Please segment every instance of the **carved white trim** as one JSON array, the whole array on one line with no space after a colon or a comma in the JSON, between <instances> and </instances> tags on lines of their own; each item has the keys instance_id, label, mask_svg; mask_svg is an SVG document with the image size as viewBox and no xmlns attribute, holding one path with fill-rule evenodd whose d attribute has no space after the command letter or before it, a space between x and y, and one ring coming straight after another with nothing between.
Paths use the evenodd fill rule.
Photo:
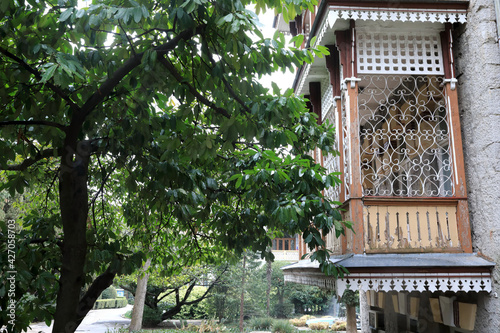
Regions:
<instances>
[{"instance_id":1,"label":"carved white trim","mask_svg":"<svg viewBox=\"0 0 500 333\"><path fill-rule=\"evenodd\" d=\"M368 290L388 292L395 291L401 292L403 291L434 292L438 291L445 292L449 291L454 292L464 291L462 292L492 292L492 287L491 274L487 273L403 273L393 274L373 273L369 274L359 273L354 273L343 279L338 279L336 289L338 295L342 295L346 289L368 291Z\"/></svg>"},{"instance_id":2,"label":"carved white trim","mask_svg":"<svg viewBox=\"0 0 500 333\"><path fill-rule=\"evenodd\" d=\"M311 69L311 64L305 64L304 68L301 75L300 74L299 82L296 92L300 95L304 94L303 90L306 79L308 76Z\"/></svg>"},{"instance_id":3,"label":"carved white trim","mask_svg":"<svg viewBox=\"0 0 500 333\"><path fill-rule=\"evenodd\" d=\"M454 9L426 9L404 8L396 8L358 7L336 6L330 6L328 17L329 22L339 19L370 20L392 21L409 22L428 22L451 23L467 23L467 14L466 10Z\"/></svg>"},{"instance_id":4,"label":"carved white trim","mask_svg":"<svg viewBox=\"0 0 500 333\"><path fill-rule=\"evenodd\" d=\"M319 45L323 45L322 40L328 29L332 28L337 20L341 19L346 20L354 19L355 20L365 20L401 22L419 22L442 23L467 23L467 11L456 9L449 10L443 9L439 10L435 9L422 9L400 8L393 9L387 8L363 7L330 6L327 14L318 31L316 41L312 47Z\"/></svg>"}]
</instances>

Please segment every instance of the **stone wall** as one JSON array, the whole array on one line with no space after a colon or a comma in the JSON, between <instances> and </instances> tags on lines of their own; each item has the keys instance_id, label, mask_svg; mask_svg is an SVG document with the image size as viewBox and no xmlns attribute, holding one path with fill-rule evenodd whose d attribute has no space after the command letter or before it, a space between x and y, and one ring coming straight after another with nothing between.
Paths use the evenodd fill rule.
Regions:
<instances>
[{"instance_id":1,"label":"stone wall","mask_svg":"<svg viewBox=\"0 0 500 333\"><path fill-rule=\"evenodd\" d=\"M470 4L467 24L456 27L455 34L454 54L456 61L456 72L459 82L458 89L463 139L470 214L472 233L473 251L480 252L500 265L500 50L496 28L494 0L471 0ZM496 295L500 293L500 269L498 265L494 271L494 290L492 294L482 294L479 298L475 333L495 332L500 326L500 298Z\"/></svg>"}]
</instances>

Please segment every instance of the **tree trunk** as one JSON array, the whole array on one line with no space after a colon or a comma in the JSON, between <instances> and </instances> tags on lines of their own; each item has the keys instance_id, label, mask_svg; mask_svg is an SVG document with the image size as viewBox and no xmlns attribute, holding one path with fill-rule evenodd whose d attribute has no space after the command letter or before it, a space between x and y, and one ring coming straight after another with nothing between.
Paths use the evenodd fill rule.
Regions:
<instances>
[{"instance_id":1,"label":"tree trunk","mask_svg":"<svg viewBox=\"0 0 500 333\"><path fill-rule=\"evenodd\" d=\"M149 274L147 271L151 263L151 258L148 258L144 264L138 277L137 284L134 301L134 306L133 306L131 323L129 329L130 332L140 330L142 327L142 323L144 307L146 296Z\"/></svg>"},{"instance_id":2,"label":"tree trunk","mask_svg":"<svg viewBox=\"0 0 500 333\"><path fill-rule=\"evenodd\" d=\"M245 285L246 265L246 256L244 253L243 260L243 271L241 289L240 309L239 328L241 333L242 331L243 333L243 329L244 309L244 301Z\"/></svg>"},{"instance_id":3,"label":"tree trunk","mask_svg":"<svg viewBox=\"0 0 500 333\"><path fill-rule=\"evenodd\" d=\"M64 238L62 246L62 263L56 309L54 319L53 333L63 333L74 332L85 315L78 312L79 306L80 294L85 278L84 269L86 258L87 249L86 234L88 210L88 202L87 181L89 158L89 147L78 147L77 151L73 150L71 145L67 143L61 162L59 189L61 216Z\"/></svg>"},{"instance_id":4,"label":"tree trunk","mask_svg":"<svg viewBox=\"0 0 500 333\"><path fill-rule=\"evenodd\" d=\"M270 297L272 274L272 262L269 260L266 261L267 265L266 274L267 280L266 299L266 307L267 315L269 318L270 314Z\"/></svg>"},{"instance_id":5,"label":"tree trunk","mask_svg":"<svg viewBox=\"0 0 500 333\"><path fill-rule=\"evenodd\" d=\"M346 305L347 319L347 324L346 333L355 333L357 332L356 321L356 306Z\"/></svg>"}]
</instances>

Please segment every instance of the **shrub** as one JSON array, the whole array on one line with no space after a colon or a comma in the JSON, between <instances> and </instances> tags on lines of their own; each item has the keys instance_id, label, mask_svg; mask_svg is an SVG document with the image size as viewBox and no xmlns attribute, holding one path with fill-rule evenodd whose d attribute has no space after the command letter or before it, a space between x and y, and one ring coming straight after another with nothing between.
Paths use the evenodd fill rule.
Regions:
<instances>
[{"instance_id":1,"label":"shrub","mask_svg":"<svg viewBox=\"0 0 500 333\"><path fill-rule=\"evenodd\" d=\"M317 317L310 315L304 315L299 318L302 320L306 320L306 321L310 319L314 319Z\"/></svg>"},{"instance_id":2,"label":"shrub","mask_svg":"<svg viewBox=\"0 0 500 333\"><path fill-rule=\"evenodd\" d=\"M218 324L215 321L212 320L208 321L203 321L200 325L199 327L195 326L194 325L195 331L195 332L202 333L206 333L213 332L220 333L227 332L227 328Z\"/></svg>"},{"instance_id":3,"label":"shrub","mask_svg":"<svg viewBox=\"0 0 500 333\"><path fill-rule=\"evenodd\" d=\"M116 289L112 286L110 286L104 290L101 294L101 299L115 299L117 298L117 294Z\"/></svg>"},{"instance_id":4,"label":"shrub","mask_svg":"<svg viewBox=\"0 0 500 333\"><path fill-rule=\"evenodd\" d=\"M338 321L332 325L331 329L334 331L346 331L346 327L347 325L346 321Z\"/></svg>"},{"instance_id":5,"label":"shrub","mask_svg":"<svg viewBox=\"0 0 500 333\"><path fill-rule=\"evenodd\" d=\"M290 323L295 326L298 327L305 327L306 325L306 319L290 319Z\"/></svg>"},{"instance_id":6,"label":"shrub","mask_svg":"<svg viewBox=\"0 0 500 333\"><path fill-rule=\"evenodd\" d=\"M144 306L143 315L142 325L145 327L154 327L158 325L162 320L161 321L161 316L162 312L158 309L153 309L147 306Z\"/></svg>"},{"instance_id":7,"label":"shrub","mask_svg":"<svg viewBox=\"0 0 500 333\"><path fill-rule=\"evenodd\" d=\"M132 310L130 310L126 312L123 316L126 318L131 319L132 317Z\"/></svg>"},{"instance_id":8,"label":"shrub","mask_svg":"<svg viewBox=\"0 0 500 333\"><path fill-rule=\"evenodd\" d=\"M316 322L318 323L313 323L309 324L309 328L312 330L327 330L329 328L329 324L326 322Z\"/></svg>"},{"instance_id":9,"label":"shrub","mask_svg":"<svg viewBox=\"0 0 500 333\"><path fill-rule=\"evenodd\" d=\"M296 328L287 321L285 320L276 320L274 321L273 322L272 329L272 333L294 333L296 332Z\"/></svg>"},{"instance_id":10,"label":"shrub","mask_svg":"<svg viewBox=\"0 0 500 333\"><path fill-rule=\"evenodd\" d=\"M273 323L273 319L268 317L264 317L262 318L254 318L249 321L249 325L252 329L261 330L266 330L272 327Z\"/></svg>"}]
</instances>

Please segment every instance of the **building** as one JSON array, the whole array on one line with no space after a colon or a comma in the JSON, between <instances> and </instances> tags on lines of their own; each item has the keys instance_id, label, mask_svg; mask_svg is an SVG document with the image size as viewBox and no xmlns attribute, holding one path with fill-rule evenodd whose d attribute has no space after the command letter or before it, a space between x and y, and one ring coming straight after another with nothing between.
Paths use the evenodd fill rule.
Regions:
<instances>
[{"instance_id":1,"label":"building","mask_svg":"<svg viewBox=\"0 0 500 333\"><path fill-rule=\"evenodd\" d=\"M286 234L282 237L273 239L272 244L272 252L275 257L274 260L277 261L282 261L295 262L299 261L299 246L298 248L299 240L299 236L295 235L291 236Z\"/></svg>"},{"instance_id":2,"label":"building","mask_svg":"<svg viewBox=\"0 0 500 333\"><path fill-rule=\"evenodd\" d=\"M500 269L494 264L500 262L500 151L500 4L497 0L351 1L321 0L313 12L306 11L288 23L278 16L275 21L276 28L293 35L306 35L304 47L321 45L329 48L330 55L298 69L294 85L295 92L309 97L311 110L322 120L336 125L338 157L324 156L318 151L312 153L329 171L341 171L342 186L325 194L341 202L345 220L353 221L354 231L339 239L325 234L327 246L333 253L331 260L347 268L351 274L337 280L321 274L314 263L303 260L284 269L286 280L336 289L338 296L348 289L360 291L363 332L500 332ZM306 252L299 244L300 256Z\"/></svg>"}]
</instances>

